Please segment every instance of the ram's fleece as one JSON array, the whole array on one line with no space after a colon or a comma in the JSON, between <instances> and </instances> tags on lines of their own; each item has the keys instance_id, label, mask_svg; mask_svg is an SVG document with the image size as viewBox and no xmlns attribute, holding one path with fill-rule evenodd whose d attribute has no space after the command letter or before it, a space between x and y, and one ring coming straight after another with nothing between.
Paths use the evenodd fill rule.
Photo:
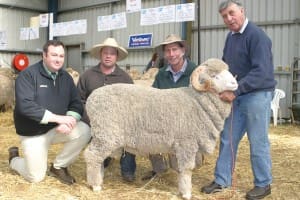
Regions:
<instances>
[{"instance_id":1,"label":"ram's fleece","mask_svg":"<svg viewBox=\"0 0 300 200\"><path fill-rule=\"evenodd\" d=\"M103 163L104 159L123 148L127 151L140 155L145 155L161 153L169 153L176 155L179 174L179 190L185 199L191 199L191 178L192 170L195 166L196 152L207 153L212 153L215 147L217 139L223 128L225 118L229 115L231 108L231 104L220 100L216 92L211 92L213 90L220 92L227 90L236 90L237 84L233 76L227 71L228 67L223 61L216 59L210 59L203 63L193 72L192 77L196 75L196 78L191 78L191 83L198 82L198 86L162 90L154 88L130 84L116 84L99 88L94 91L87 100L86 107L88 115L90 119L93 138L84 154L87 165L87 180L89 185L95 190L101 190L104 172ZM210 90L210 92L198 92L195 88L202 90ZM224 79L223 74L226 74Z\"/></svg>"}]
</instances>

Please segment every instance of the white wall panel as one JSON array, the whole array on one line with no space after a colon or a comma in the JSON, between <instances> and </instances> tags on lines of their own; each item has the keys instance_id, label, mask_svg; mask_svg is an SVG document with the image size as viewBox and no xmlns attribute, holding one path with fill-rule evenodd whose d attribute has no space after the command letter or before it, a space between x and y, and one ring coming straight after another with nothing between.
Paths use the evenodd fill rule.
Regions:
<instances>
[{"instance_id":1,"label":"white wall panel","mask_svg":"<svg viewBox=\"0 0 300 200\"><path fill-rule=\"evenodd\" d=\"M98 6L104 4L115 2L121 0L83 0L85 1L79 0L58 0L58 8L59 12L63 12L76 9L80 9L88 7Z\"/></svg>"},{"instance_id":2,"label":"white wall panel","mask_svg":"<svg viewBox=\"0 0 300 200\"><path fill-rule=\"evenodd\" d=\"M7 6L12 9L18 8L22 8L39 11L47 12L48 8L48 0L0 0L0 5L3 6Z\"/></svg>"},{"instance_id":3,"label":"white wall panel","mask_svg":"<svg viewBox=\"0 0 300 200\"><path fill-rule=\"evenodd\" d=\"M249 19L260 26L267 34L271 38L273 45L274 66L276 75L275 78L278 82L277 87L285 90L287 94L287 98L282 102L283 106L283 117L289 117L289 113L288 108L290 104L291 89L290 82L290 71L277 71L277 69L289 69L293 63L294 57L300 57L299 43L300 43L299 25L300 7L300 0L241 0L246 10L246 14ZM201 54L200 59L200 63L210 57L216 57L221 58L225 40L228 29L224 26L223 21L219 15L218 11L218 7L221 0L214 1L208 0L200 0L200 33L200 46L198 46L198 32L197 21L194 22L193 25L192 60L198 62L198 51L200 50Z\"/></svg>"},{"instance_id":4,"label":"white wall panel","mask_svg":"<svg viewBox=\"0 0 300 200\"><path fill-rule=\"evenodd\" d=\"M15 69L13 65L13 61L14 57L16 54L17 53L1 52L0 53L0 67L8 67L14 69ZM33 64L37 62L42 59L41 54L40 55L36 54L26 54L29 60L29 65ZM17 70L14 71L18 72Z\"/></svg>"},{"instance_id":5,"label":"white wall panel","mask_svg":"<svg viewBox=\"0 0 300 200\"><path fill-rule=\"evenodd\" d=\"M121 12L125 12L126 6L126 0L88 0L84 1L80 0L58 0L59 9L58 18L58 22L62 22L83 19L87 19L87 34L59 37L66 45L82 44L82 66L87 67L95 65L99 62L89 56L88 51L92 46L101 42L108 37L115 37L121 45L127 48L129 35L145 33L153 33L153 44L151 48L134 50L128 49L130 55L125 60L119 63L123 67L128 64L137 69L142 70L150 59L153 51L153 47L159 44L168 35L172 33L182 35L182 23L173 23L144 26L140 26L140 12L126 13L127 21L127 28L109 31L97 32L97 17L101 15L109 15ZM292 64L294 57L300 57L300 52L299 48L300 42L300 0L240 0L245 6L247 17L252 21L257 24L268 34L271 39L273 44L274 66L276 70L280 66L286 67ZM196 13L196 19L199 14L200 22L200 27L197 27L198 19L193 22L193 31L187 35L191 40L191 59L198 64L198 53L200 53L199 62L202 62L208 58L213 57L221 58L225 39L228 29L224 26L223 21L218 12L219 3L223 0L200 0L200 13ZM0 30L7 31L9 49L34 51L41 48L44 43L47 39L47 32L46 28L40 28L40 39L28 41L19 41L19 28L29 26L30 17L38 15L43 10L47 10L47 6L48 0L34 0L16 1L0 0ZM182 3L182 0L142 0L142 8L149 8ZM287 91L287 96L290 96L289 72L281 72L276 71L276 78L279 82L278 86ZM0 58L9 61L14 54L7 52L2 54L0 50ZM288 98L284 106L288 107ZM198 37L200 37L200 45L198 45ZM31 57L37 58L39 56L33 55ZM288 115L286 108L284 115ZM194 0L196 6L198 1Z\"/></svg>"},{"instance_id":6,"label":"white wall panel","mask_svg":"<svg viewBox=\"0 0 300 200\"><path fill-rule=\"evenodd\" d=\"M30 18L35 16L39 16L40 12L29 9L23 9L17 8L13 6L10 7L0 6L0 30L6 32L7 41L7 45L6 49L0 51L0 60L2 65L12 67L12 61L14 56L18 53L25 53L29 58L30 65L34 63L42 57L37 53L41 51L43 45L47 39L47 28L39 28L39 39L31 40L20 40L20 27L29 27L30 23ZM35 1L28 1L27 7L31 3L35 3ZM19 5L17 6L21 6L24 4L18 4L19 1L15 3ZM33 5L32 8L36 8Z\"/></svg>"},{"instance_id":7,"label":"white wall panel","mask_svg":"<svg viewBox=\"0 0 300 200\"><path fill-rule=\"evenodd\" d=\"M152 55L153 47L162 42L167 35L174 33L181 35L181 31L182 23L174 23L162 24L147 26L140 26L140 12L126 13L127 23L127 28L125 28L109 31L105 31L97 32L97 17L100 16L109 15L126 11L126 1L122 1L111 4L102 4L97 6L74 10L60 13L58 17L58 22L70 21L80 19L87 19L88 26L87 29L87 34L59 37L65 44L73 44L84 43L83 59L82 64L84 68L94 65L97 61L89 57L88 52L92 46L101 42L108 37L114 37L123 47L128 48L128 40L130 35L146 33L153 33L153 37L152 48L137 50L129 50L129 55L127 59L119 63L123 67L128 63L137 68L141 71L150 59ZM164 0L160 1L154 0L148 0L146 1L142 1L142 8L149 8L167 5L180 4L181 1L177 0Z\"/></svg>"},{"instance_id":8,"label":"white wall panel","mask_svg":"<svg viewBox=\"0 0 300 200\"><path fill-rule=\"evenodd\" d=\"M5 8L1 8L0 6L0 30L5 31L6 31L8 45L7 48L10 49L30 50L34 50L42 48L40 44L45 42L46 40L47 32L46 28L40 28L39 30L39 34L40 38L35 40L20 40L20 28L23 27L29 27L30 23L30 19L31 17L39 15L39 13L25 10L20 10Z\"/></svg>"}]
</instances>

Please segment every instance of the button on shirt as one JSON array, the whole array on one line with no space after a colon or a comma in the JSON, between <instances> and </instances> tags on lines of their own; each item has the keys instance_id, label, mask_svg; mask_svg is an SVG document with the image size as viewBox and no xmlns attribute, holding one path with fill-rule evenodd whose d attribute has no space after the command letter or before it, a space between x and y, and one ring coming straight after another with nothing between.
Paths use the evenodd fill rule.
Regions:
<instances>
[{"instance_id":1,"label":"button on shirt","mask_svg":"<svg viewBox=\"0 0 300 200\"><path fill-rule=\"evenodd\" d=\"M167 69L166 70L166 71L170 71L170 72L172 75L173 81L176 83L185 71L187 67L187 60L185 59L183 66L178 72L174 72L174 71L171 66L172 65L168 65Z\"/></svg>"}]
</instances>

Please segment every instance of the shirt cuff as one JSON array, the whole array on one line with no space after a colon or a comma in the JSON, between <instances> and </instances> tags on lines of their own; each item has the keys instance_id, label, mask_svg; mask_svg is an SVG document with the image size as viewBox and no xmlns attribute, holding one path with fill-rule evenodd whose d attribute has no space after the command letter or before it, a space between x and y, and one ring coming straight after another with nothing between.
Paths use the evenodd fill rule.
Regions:
<instances>
[{"instance_id":1,"label":"shirt cuff","mask_svg":"<svg viewBox=\"0 0 300 200\"><path fill-rule=\"evenodd\" d=\"M79 113L72 111L67 111L66 115L74 117L78 122L81 118L81 115Z\"/></svg>"},{"instance_id":2,"label":"shirt cuff","mask_svg":"<svg viewBox=\"0 0 300 200\"><path fill-rule=\"evenodd\" d=\"M40 124L48 124L50 117L52 114L53 113L47 110L46 109L43 117L41 121L40 120Z\"/></svg>"}]
</instances>

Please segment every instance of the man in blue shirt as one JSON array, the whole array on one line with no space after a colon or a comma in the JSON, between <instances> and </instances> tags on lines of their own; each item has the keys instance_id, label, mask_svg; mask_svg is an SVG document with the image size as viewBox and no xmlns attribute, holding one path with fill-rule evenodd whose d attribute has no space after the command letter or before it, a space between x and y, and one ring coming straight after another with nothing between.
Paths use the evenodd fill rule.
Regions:
<instances>
[{"instance_id":1,"label":"man in blue shirt","mask_svg":"<svg viewBox=\"0 0 300 200\"><path fill-rule=\"evenodd\" d=\"M231 186L232 182L232 174L234 169L237 150L240 141L246 133L250 144L250 152L252 169L254 177L254 183L255 187L246 194L246 199L259 199L263 198L271 193L271 189L270 185L272 181L271 166L270 145L268 137L268 132L270 117L270 104L276 83L274 76L273 58L271 50L272 44L268 36L258 27L247 19L245 15L245 11L240 2L233 0L228 0L221 3L219 7L219 12L230 31L227 36L223 53L223 59L229 66L231 73L237 77L239 87L235 92L227 91L220 94L220 98L225 101L233 102L233 111L226 121L221 136L219 154L215 170L215 180L210 184L202 188L201 191L208 194L220 191L223 188Z\"/></svg>"}]
</instances>

